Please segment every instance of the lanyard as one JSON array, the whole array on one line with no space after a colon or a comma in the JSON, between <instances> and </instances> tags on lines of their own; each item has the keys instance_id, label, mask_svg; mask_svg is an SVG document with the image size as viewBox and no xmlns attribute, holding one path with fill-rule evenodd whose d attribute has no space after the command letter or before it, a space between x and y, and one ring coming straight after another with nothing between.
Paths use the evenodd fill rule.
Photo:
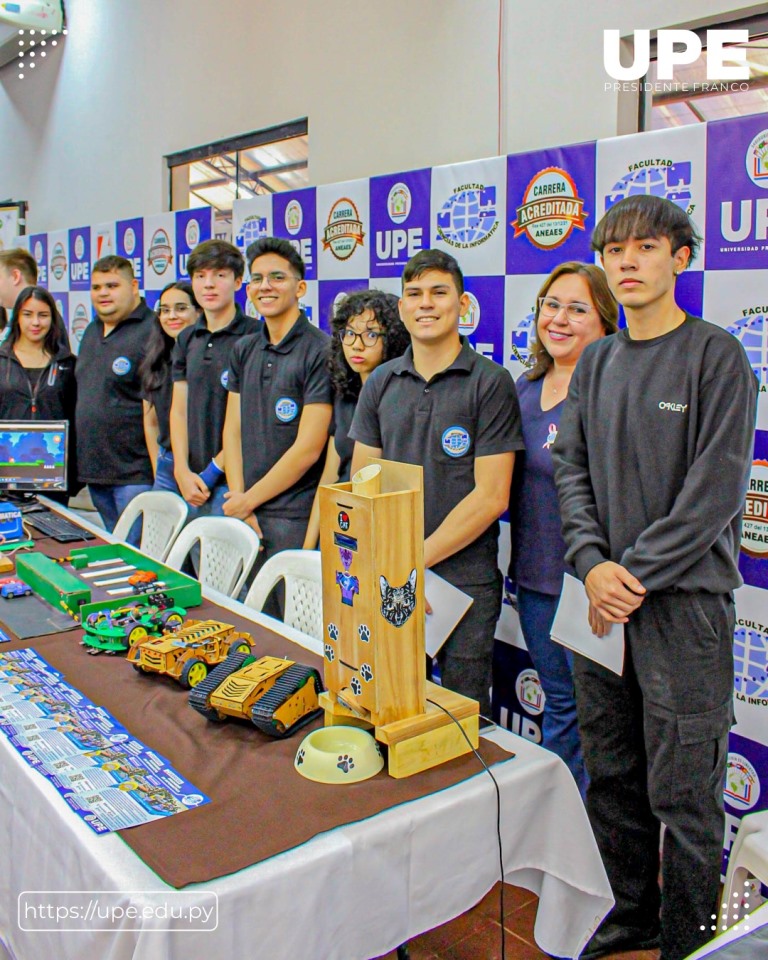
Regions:
<instances>
[{"instance_id":1,"label":"lanyard","mask_svg":"<svg viewBox=\"0 0 768 960\"><path fill-rule=\"evenodd\" d=\"M31 378L27 377L27 384L29 389L31 402L31 411L33 415L38 413L37 399L44 377L47 371L47 380L48 386L54 386L58 372L58 363L54 360L49 366L43 369L40 373L33 388Z\"/></svg>"}]
</instances>

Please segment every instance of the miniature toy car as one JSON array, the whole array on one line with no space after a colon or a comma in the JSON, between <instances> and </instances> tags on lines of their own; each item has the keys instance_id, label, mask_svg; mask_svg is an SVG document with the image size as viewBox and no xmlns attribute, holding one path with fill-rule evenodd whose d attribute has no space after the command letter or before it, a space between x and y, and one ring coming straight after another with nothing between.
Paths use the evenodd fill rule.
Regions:
<instances>
[{"instance_id":1,"label":"miniature toy car","mask_svg":"<svg viewBox=\"0 0 768 960\"><path fill-rule=\"evenodd\" d=\"M253 639L250 634L238 631L233 625L211 620L206 621L188 620L176 631L157 638L143 640L132 649L127 658L138 671L168 674L189 690L206 678L210 668L219 664L235 651L250 654Z\"/></svg>"},{"instance_id":2,"label":"miniature toy car","mask_svg":"<svg viewBox=\"0 0 768 960\"><path fill-rule=\"evenodd\" d=\"M232 654L192 690L189 696L190 705L210 720L216 721L231 717L251 720L256 727L267 735L277 738L288 737L319 714L318 694L324 689L319 672L315 669L292 661L266 656L260 659L244 653Z\"/></svg>"},{"instance_id":3,"label":"miniature toy car","mask_svg":"<svg viewBox=\"0 0 768 960\"><path fill-rule=\"evenodd\" d=\"M123 652L150 635L160 635L165 631L180 628L187 610L173 605L173 598L163 593L147 595L142 601L113 609L105 609L89 614L83 624L85 632L82 642L93 654L100 651Z\"/></svg>"},{"instance_id":4,"label":"miniature toy car","mask_svg":"<svg viewBox=\"0 0 768 960\"><path fill-rule=\"evenodd\" d=\"M154 588L153 586L158 580L157 574L151 571L140 570L128 578L128 583L133 589L134 593L139 594L145 593Z\"/></svg>"},{"instance_id":5,"label":"miniature toy car","mask_svg":"<svg viewBox=\"0 0 768 960\"><path fill-rule=\"evenodd\" d=\"M8 577L0 581L0 596L6 599L11 599L15 597L32 595L32 589L24 582L15 578Z\"/></svg>"}]
</instances>

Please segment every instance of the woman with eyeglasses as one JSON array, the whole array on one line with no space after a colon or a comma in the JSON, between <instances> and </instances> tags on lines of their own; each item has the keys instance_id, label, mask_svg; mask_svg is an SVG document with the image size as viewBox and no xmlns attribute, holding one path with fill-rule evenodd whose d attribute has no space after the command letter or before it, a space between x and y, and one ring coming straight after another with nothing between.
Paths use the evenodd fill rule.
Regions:
<instances>
[{"instance_id":1,"label":"woman with eyeglasses","mask_svg":"<svg viewBox=\"0 0 768 960\"><path fill-rule=\"evenodd\" d=\"M176 339L183 329L196 322L202 313L196 300L190 282L180 281L168 284L161 292L156 311L156 321L153 325L144 358L139 368L144 396L143 406L145 439L155 474L153 490L167 490L180 493L174 477L174 464L171 449L169 420L172 392L171 367L171 352Z\"/></svg>"},{"instance_id":2,"label":"woman with eyeglasses","mask_svg":"<svg viewBox=\"0 0 768 960\"><path fill-rule=\"evenodd\" d=\"M398 297L375 289L352 292L337 304L331 321L332 339L328 363L335 394L333 418L324 469L319 484L326 484L349 481L354 444L348 435L362 386L374 369L384 362L402 355L410 343L410 338L399 317ZM304 544L304 549L316 549L319 537L319 503L316 496Z\"/></svg>"},{"instance_id":3,"label":"woman with eyeglasses","mask_svg":"<svg viewBox=\"0 0 768 960\"><path fill-rule=\"evenodd\" d=\"M70 425L68 445L68 489L66 494L52 492L46 495L64 504L80 490L75 460L74 415L76 398L75 359L69 348L67 333L52 295L44 287L30 286L20 292L12 313L7 338L0 347L0 420L67 420Z\"/></svg>"},{"instance_id":4,"label":"woman with eyeglasses","mask_svg":"<svg viewBox=\"0 0 768 960\"><path fill-rule=\"evenodd\" d=\"M509 576L517 584L517 606L525 641L545 694L543 721L543 745L559 755L568 765L583 797L586 791L587 782L578 729L570 652L550 639L550 631L559 600L566 564L558 501L551 455L571 377L581 353L590 343L617 330L617 305L609 290L603 271L595 265L568 261L555 268L540 289L536 309L536 340L532 350L533 367L516 381L526 450L515 464L510 514L512 523L512 553Z\"/></svg>"}]
</instances>

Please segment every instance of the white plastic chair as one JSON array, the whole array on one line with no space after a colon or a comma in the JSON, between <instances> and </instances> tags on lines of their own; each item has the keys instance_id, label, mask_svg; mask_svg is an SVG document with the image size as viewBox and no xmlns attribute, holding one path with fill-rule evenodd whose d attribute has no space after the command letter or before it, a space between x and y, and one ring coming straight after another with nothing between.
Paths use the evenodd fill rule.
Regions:
<instances>
[{"instance_id":1,"label":"white plastic chair","mask_svg":"<svg viewBox=\"0 0 768 960\"><path fill-rule=\"evenodd\" d=\"M252 528L239 519L215 516L198 518L190 522L181 532L166 559L166 563L175 569L180 570L184 561L197 542L200 546L198 578L201 583L233 598L237 598L258 555L260 540Z\"/></svg>"},{"instance_id":2,"label":"white plastic chair","mask_svg":"<svg viewBox=\"0 0 768 960\"><path fill-rule=\"evenodd\" d=\"M117 539L125 541L136 519L141 515L143 522L140 550L148 556L161 561L165 561L187 518L188 510L186 502L179 496L169 491L149 491L140 494L130 501L116 523L113 534Z\"/></svg>"},{"instance_id":3,"label":"white plastic chair","mask_svg":"<svg viewBox=\"0 0 768 960\"><path fill-rule=\"evenodd\" d=\"M750 906L749 897L745 897L745 885L748 875L752 875L764 884L768 884L768 809L747 815L742 820L735 840L731 849L721 908L721 922L730 926L737 922L755 906L759 904L759 898Z\"/></svg>"},{"instance_id":4,"label":"white plastic chair","mask_svg":"<svg viewBox=\"0 0 768 960\"><path fill-rule=\"evenodd\" d=\"M319 551L299 550L285 550L268 559L258 573L244 601L245 605L257 610L262 610L269 594L280 579L285 579L285 606L284 623L322 642L323 637L321 556Z\"/></svg>"}]
</instances>

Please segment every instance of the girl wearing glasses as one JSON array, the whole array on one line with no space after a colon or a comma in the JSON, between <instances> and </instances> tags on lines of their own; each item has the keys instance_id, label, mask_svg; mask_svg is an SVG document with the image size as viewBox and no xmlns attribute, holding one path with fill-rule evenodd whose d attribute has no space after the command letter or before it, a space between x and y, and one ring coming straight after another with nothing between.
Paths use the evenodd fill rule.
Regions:
<instances>
[{"instance_id":1,"label":"girl wearing glasses","mask_svg":"<svg viewBox=\"0 0 768 960\"><path fill-rule=\"evenodd\" d=\"M364 290L349 294L336 306L331 323L332 337L328 365L335 392L333 418L324 469L319 484L326 484L349 481L354 443L348 435L361 389L371 372L383 362L400 356L410 344L410 337L399 317L398 299L395 295L377 290ZM304 544L304 549L316 549L319 536L319 504L316 496Z\"/></svg>"},{"instance_id":2,"label":"girl wearing glasses","mask_svg":"<svg viewBox=\"0 0 768 960\"><path fill-rule=\"evenodd\" d=\"M533 367L516 381L526 450L515 466L510 514L512 521L512 553L509 576L517 585L517 606L525 641L546 696L543 718L543 745L558 754L568 765L584 797L587 783L578 729L570 652L550 639L550 631L559 600L565 568L565 551L551 453L573 370L586 345L617 330L617 306L609 290L603 271L595 265L567 261L553 270L538 294L536 313L536 340L532 350Z\"/></svg>"},{"instance_id":3,"label":"girl wearing glasses","mask_svg":"<svg viewBox=\"0 0 768 960\"><path fill-rule=\"evenodd\" d=\"M139 369L144 397L143 406L145 439L155 475L153 489L179 492L174 476L174 466L171 448L169 421L172 391L171 368L171 352L175 341L181 331L199 319L201 311L189 282L179 281L167 285L161 293L156 310L156 321L152 327L145 355Z\"/></svg>"}]
</instances>

